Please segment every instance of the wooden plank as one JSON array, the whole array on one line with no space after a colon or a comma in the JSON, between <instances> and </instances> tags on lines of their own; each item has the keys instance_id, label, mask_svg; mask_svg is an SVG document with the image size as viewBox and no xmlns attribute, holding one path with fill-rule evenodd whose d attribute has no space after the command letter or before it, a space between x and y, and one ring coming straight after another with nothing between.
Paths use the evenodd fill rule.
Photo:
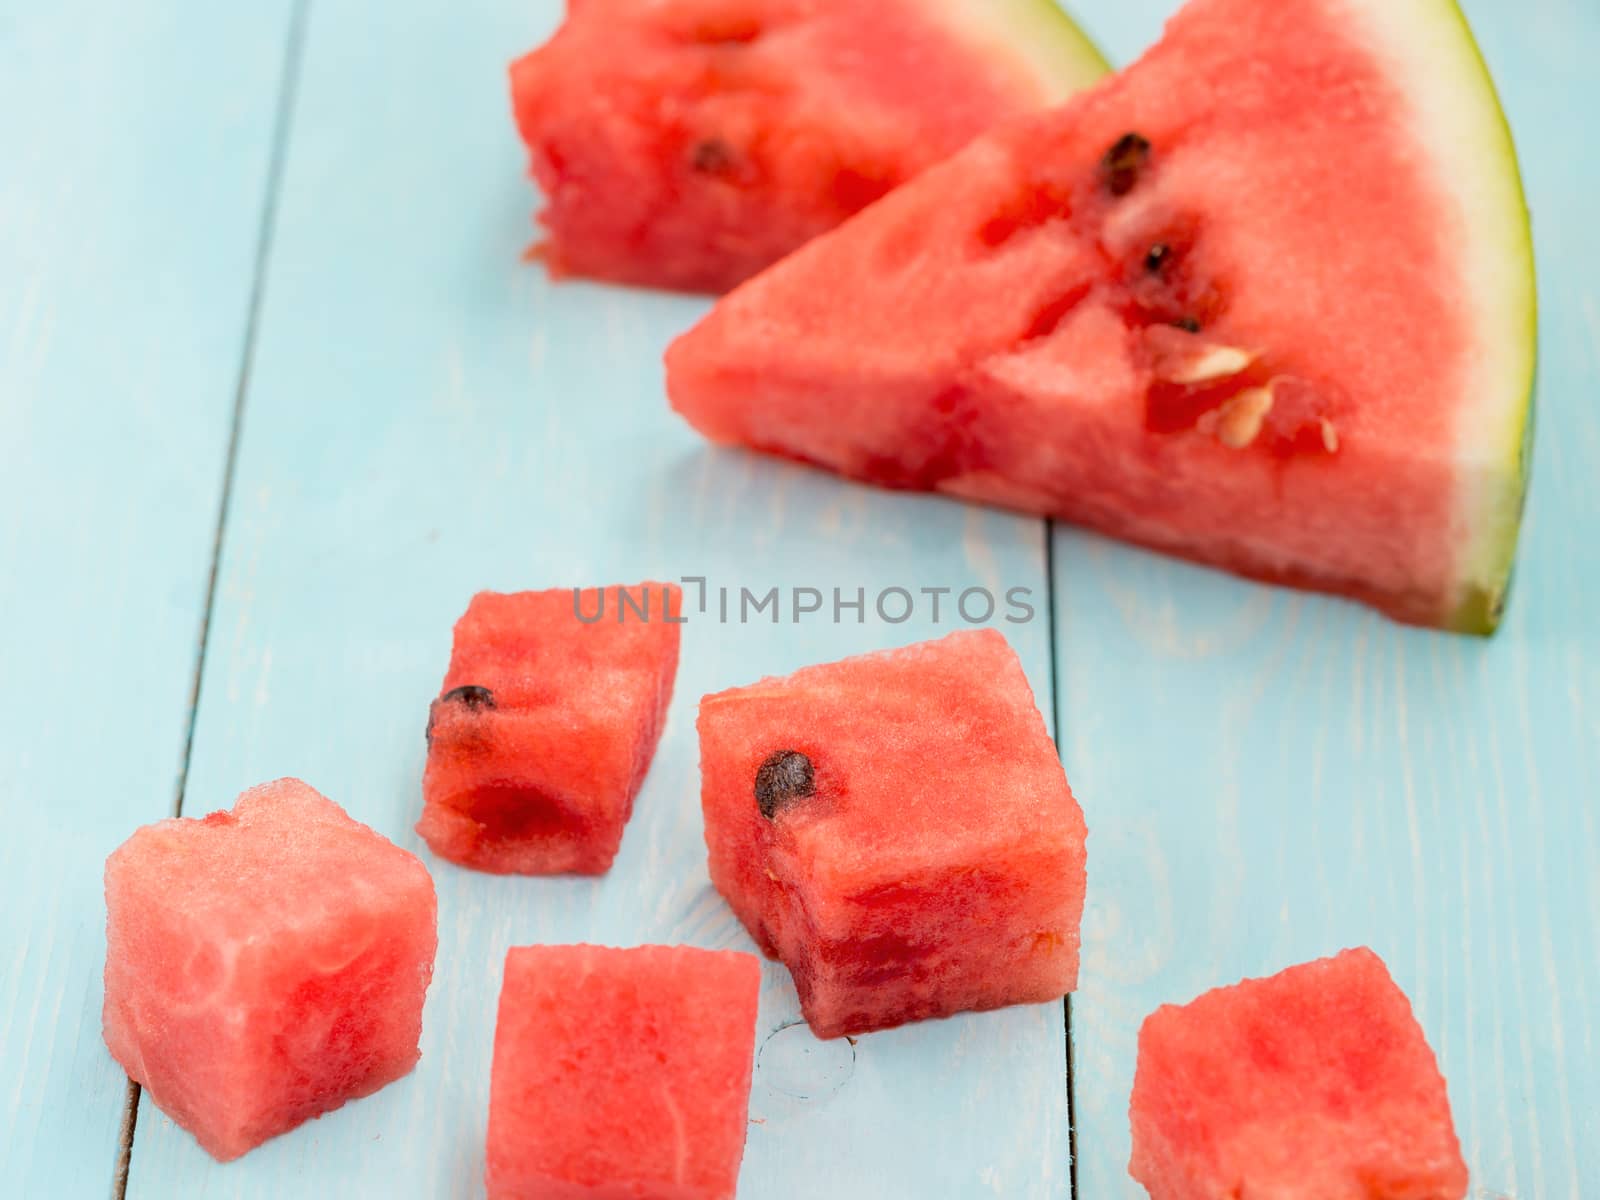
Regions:
<instances>
[{"instance_id":1,"label":"wooden plank","mask_svg":"<svg viewBox=\"0 0 1600 1200\"><path fill-rule=\"evenodd\" d=\"M100 1039L104 856L137 825L171 813L185 742L259 228L287 18L285 2L226 8L185 0L112 5L67 1L45 5L10 5L0 22L0 362L0 422L6 447L0 481L0 607L8 633L0 647L0 797L9 823L0 858L0 1178L7 1195L94 1196L111 1188L128 1085Z\"/></svg>"},{"instance_id":2,"label":"wooden plank","mask_svg":"<svg viewBox=\"0 0 1600 1200\"><path fill-rule=\"evenodd\" d=\"M1600 291L1594 275L1600 244L1589 208L1600 189L1600 163L1574 151L1571 114L1600 102L1592 61L1600 46L1600 13L1567 0L1512 6L1472 0L1467 6L1516 128L1535 215L1544 313L1538 451L1518 581L1507 626L1491 644L1398 628L1350 605L1258 587L1063 530L1055 538L1062 750L1091 827L1084 985L1073 1001L1080 1194L1093 1198L1144 1195L1128 1177L1128 1101L1139 1021L1156 1005L1356 943L1376 947L1408 991L1442 1061L1478 1198L1600 1195L1600 1099L1595 1002L1600 999L1600 821L1592 809L1600 774L1600 631L1592 607L1600 577L1594 462L1600 461ZM1148 0L1106 12L1102 33L1121 58L1154 36L1170 4Z\"/></svg>"},{"instance_id":3,"label":"wooden plank","mask_svg":"<svg viewBox=\"0 0 1600 1200\"><path fill-rule=\"evenodd\" d=\"M709 450L665 408L659 356L667 340L704 310L702 301L578 285L552 287L519 260L533 201L508 115L502 66L554 26L557 0L407 0L383 6L320 0L314 6L250 393L188 791L190 813L224 805L245 785L287 773L304 777L401 844L415 848L425 713L447 661L450 625L474 590L693 575L736 589L985 587L1033 589L1039 619L1007 628L1048 708L1049 658L1042 523L855 487L778 463ZM220 1168L147 1103L140 1114L131 1196L340 1194L431 1197L480 1195L490 1049L502 954L510 944L578 940L752 946L706 880L693 711L701 693L800 665L952 630L950 601L937 628L925 606L906 625L821 619L719 623L711 612L686 626L683 665L664 743L613 871L603 881L494 879L429 859L441 894L441 947L416 1074ZM799 1028L787 973L768 965L744 1193L767 1198L854 1195L1065 1197L1070 1190L1062 1007L1048 1004L824 1045Z\"/></svg>"}]
</instances>

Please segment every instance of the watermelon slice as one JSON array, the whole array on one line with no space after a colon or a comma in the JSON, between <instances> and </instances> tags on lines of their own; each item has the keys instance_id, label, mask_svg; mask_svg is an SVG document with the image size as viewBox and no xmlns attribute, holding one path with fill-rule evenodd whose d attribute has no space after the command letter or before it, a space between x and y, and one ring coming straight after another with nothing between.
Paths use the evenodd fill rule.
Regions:
<instances>
[{"instance_id":1,"label":"watermelon slice","mask_svg":"<svg viewBox=\"0 0 1600 1200\"><path fill-rule=\"evenodd\" d=\"M711 879L764 951L784 962L794 977L805 1017L818 1038L852 1034L965 1011L1058 999L1075 987L1085 880L1085 825L1019 662L1001 633L986 630L825 665L703 698L699 716L703 806Z\"/></svg>"},{"instance_id":2,"label":"watermelon slice","mask_svg":"<svg viewBox=\"0 0 1600 1200\"><path fill-rule=\"evenodd\" d=\"M109 857L106 868L107 950L103 1019L105 1040L113 1056L156 1103L218 1160L231 1160L267 1139L406 1075L418 1060L422 1009L436 950L436 907L433 883L423 864L297 779L284 779L245 791L233 808L198 819L172 819L142 828Z\"/></svg>"},{"instance_id":3,"label":"watermelon slice","mask_svg":"<svg viewBox=\"0 0 1600 1200\"><path fill-rule=\"evenodd\" d=\"M1012 120L730 296L667 354L672 403L708 437L783 454L886 486L930 490L1054 516L1253 576L1360 598L1404 621L1488 634L1499 622L1514 556L1525 486L1536 334L1532 255L1514 148L1469 29L1451 0L1193 0L1141 62L1062 108Z\"/></svg>"},{"instance_id":4,"label":"watermelon slice","mask_svg":"<svg viewBox=\"0 0 1600 1200\"><path fill-rule=\"evenodd\" d=\"M542 253L554 273L690 290L723 291L843 220L1002 118L1054 103L1106 73L1100 54L1049 0L655 0L570 1L565 23L548 44L512 65L514 114L549 205L542 218L551 235Z\"/></svg>"},{"instance_id":5,"label":"watermelon slice","mask_svg":"<svg viewBox=\"0 0 1600 1200\"><path fill-rule=\"evenodd\" d=\"M512 594L479 593L455 627L451 661L439 696L430 706L423 812L416 829L440 857L489 873L604 873L610 867L662 731L678 661L681 591L674 585L647 583L630 587L563 589Z\"/></svg>"},{"instance_id":6,"label":"watermelon slice","mask_svg":"<svg viewBox=\"0 0 1600 1200\"><path fill-rule=\"evenodd\" d=\"M512 948L507 955L494 1043L487 1150L487 1179L489 1200L733 1200L746 1137L761 969L751 954L662 946L619 949L580 945Z\"/></svg>"},{"instance_id":7,"label":"watermelon slice","mask_svg":"<svg viewBox=\"0 0 1600 1200\"><path fill-rule=\"evenodd\" d=\"M1279 1197L1285 1200L1461 1200L1469 1182L1453 1126L1444 1080L1407 1000L1375 953L1363 948L1207 993L1183 1007L1164 1006L1141 1027L1131 1109L1133 1149L1130 1171L1155 1200L1214 1200L1221 1197Z\"/></svg>"}]
</instances>

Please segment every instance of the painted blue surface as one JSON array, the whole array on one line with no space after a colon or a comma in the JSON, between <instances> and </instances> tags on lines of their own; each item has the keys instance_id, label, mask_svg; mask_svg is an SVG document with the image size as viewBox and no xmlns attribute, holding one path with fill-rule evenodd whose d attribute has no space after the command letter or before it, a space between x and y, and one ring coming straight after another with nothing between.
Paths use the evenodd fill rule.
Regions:
<instances>
[{"instance_id":1,"label":"painted blue surface","mask_svg":"<svg viewBox=\"0 0 1600 1200\"><path fill-rule=\"evenodd\" d=\"M48 5L0 4L0 624L0 805L7 829L0 850L0 1195L49 1198L105 1195L112 1185L128 1084L100 1041L103 858L138 824L172 813L178 789L263 197L288 9L276 0L230 11L200 1L154 0L124 6L66 0Z\"/></svg>"},{"instance_id":2,"label":"painted blue surface","mask_svg":"<svg viewBox=\"0 0 1600 1200\"><path fill-rule=\"evenodd\" d=\"M1600 240L1589 214L1600 176L1576 123L1599 102L1600 13L1584 0L1467 4L1518 131L1536 222L1544 311L1541 430L1519 585L1504 632L1490 644L1397 628L1351 605L1258 587L1026 519L858 488L795 468L708 449L665 410L658 354L704 302L586 285L552 286L519 259L532 202L506 112L503 64L554 26L555 0L309 0L292 95L283 72L289 4L0 5L0 615L0 792L11 827L0 861L0 1191L31 1196L99 1195L111 1187L125 1083L99 1041L100 860L137 825L172 810L194 717L184 811L202 814L260 779L296 773L413 850L425 709L446 664L450 624L474 590L694 575L733 589L1031 588L1042 619L1007 629L1048 712L1092 830L1083 984L1072 1005L1080 1196L1128 1197L1126 1105L1138 1022L1153 1006L1350 944L1370 943L1388 959L1437 1047L1480 1198L1600 1195L1600 968L1600 709L1600 494L1591 483L1600 452ZM140 1107L128 1192L137 1197L328 1195L479 1196L495 991L505 946L548 939L750 946L704 876L692 714L701 693L814 661L939 633L925 609L907 625L691 621L666 737L613 872L601 881L491 879L427 858L440 889L441 949L416 1073L221 1168L146 1100ZM742 1196L1066 1197L1070 1184L1063 1020L1058 1005L967 1017L824 1046L796 1028L792 985L768 965ZM1086 26L1122 62L1155 37L1168 0L1078 1ZM237 389L243 410L197 710L193 687ZM286 121L282 173L268 168L279 110ZM272 237L258 278L255 253L268 209ZM260 283L260 316L247 354L250 294Z\"/></svg>"}]
</instances>

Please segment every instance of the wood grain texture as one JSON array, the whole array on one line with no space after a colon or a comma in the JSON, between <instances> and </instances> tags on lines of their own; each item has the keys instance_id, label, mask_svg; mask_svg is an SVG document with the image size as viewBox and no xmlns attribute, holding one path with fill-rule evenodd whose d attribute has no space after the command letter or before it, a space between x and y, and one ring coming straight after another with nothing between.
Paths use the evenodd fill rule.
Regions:
<instances>
[{"instance_id":1,"label":"wood grain texture","mask_svg":"<svg viewBox=\"0 0 1600 1200\"><path fill-rule=\"evenodd\" d=\"M1577 0L1511 6L1471 0L1465 6L1497 78L1517 137L1534 215L1543 311L1539 436L1518 581L1506 626L1492 643L1397 628L1349 604L1266 589L1060 529L1054 535L1062 753L1091 827L1084 980L1073 1006L1081 1196L1143 1196L1127 1175L1129 1099L1139 1021L1159 1004L1358 943L1378 949L1408 992L1442 1062L1478 1198L1600 1195L1600 958L1600 821L1593 809L1600 772L1600 625L1593 610L1600 584L1600 497L1592 482L1600 451L1599 239L1591 213L1600 165L1573 143L1575 114L1595 105L1600 11ZM1172 3L1146 0L1094 12L1089 23L1120 62L1154 37Z\"/></svg>"},{"instance_id":2,"label":"wood grain texture","mask_svg":"<svg viewBox=\"0 0 1600 1200\"><path fill-rule=\"evenodd\" d=\"M118 5L67 0L49 5L0 4L0 558L0 732L0 796L8 826L0 857L0 1193L30 1197L100 1196L111 1188L127 1086L100 1037L104 856L136 826L172 812L183 755L251 282L287 11L278 1L233 11L187 0Z\"/></svg>"},{"instance_id":3,"label":"wood grain texture","mask_svg":"<svg viewBox=\"0 0 1600 1200\"><path fill-rule=\"evenodd\" d=\"M191 815L229 804L240 789L265 778L298 774L430 864L440 892L441 945L418 1071L398 1084L220 1167L147 1102L141 1107L129 1196L480 1196L491 1040L502 959L507 946L541 941L666 942L752 947L706 878L693 717L700 694L801 665L953 630L949 600L937 628L925 608L910 622L754 619L745 624L692 613L666 736L611 874L599 881L495 878L434 860L415 837L426 712L448 661L450 626L474 590L704 576L712 588L771 588L1032 588L1037 620L1006 627L1047 710L1050 674L1043 523L913 497L885 495L772 462L708 449L666 409L659 353L705 307L701 301L578 285L552 286L519 259L534 202L508 115L503 65L554 25L556 0L410 0L384 5L316 0L311 16L249 393L187 793ZM801 1027L787 972L768 964L742 1194L755 1198L933 1196L1065 1197L1070 1191L1062 1007L1057 1004L937 1022L848 1042L819 1043Z\"/></svg>"},{"instance_id":4,"label":"wood grain texture","mask_svg":"<svg viewBox=\"0 0 1600 1200\"><path fill-rule=\"evenodd\" d=\"M1600 454L1600 235L1590 214L1600 174L1580 123L1599 101L1600 12L1587 0L1467 1L1517 132L1535 215L1544 311L1540 430L1519 582L1504 632L1489 644L1398 628L1344 603L1271 590L1058 529L1049 580L1041 524L935 500L881 494L773 463L707 449L665 410L658 354L702 302L584 285L552 286L518 260L533 200L506 112L503 65L554 26L558 0L313 0L194 735L187 811L201 814L264 778L300 774L430 864L441 891L441 953L416 1074L222 1168L145 1101L128 1189L133 1196L479 1196L490 1040L504 947L535 941L672 942L750 948L705 877L692 716L699 694L775 671L958 628L929 620L738 620L738 589L1030 588L1042 614L1054 584L1062 753L1091 825L1084 979L1074 1005L1080 1196L1129 1198L1127 1106L1138 1023L1155 1005L1355 943L1386 956L1440 1053L1479 1200L1600 1195L1600 820L1592 804L1600 779L1600 497L1591 480ZM14 826L0 854L0 1193L99 1196L111 1181L125 1082L100 1042L101 862L134 826L167 813L177 788L264 203L290 2L0 5L0 610L12 631L0 651L0 793ZM414 835L426 710L448 659L449 626L473 590L687 576L733 589L733 620L693 619L666 738L611 876L599 881L488 879L433 860ZM800 1026L787 974L768 965L743 1193L747 1197L1065 1197L1069 1186L1061 1013L1052 1005L819 1044ZM1086 25L1118 62L1154 39L1174 0L1077 0ZM1052 669L1044 620L1005 628L1047 705Z\"/></svg>"}]
</instances>

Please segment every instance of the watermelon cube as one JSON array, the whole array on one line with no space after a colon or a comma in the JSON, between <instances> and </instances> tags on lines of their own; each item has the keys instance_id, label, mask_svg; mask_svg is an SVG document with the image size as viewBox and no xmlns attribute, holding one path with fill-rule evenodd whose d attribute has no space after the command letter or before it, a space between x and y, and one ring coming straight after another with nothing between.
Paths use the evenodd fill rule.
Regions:
<instances>
[{"instance_id":1,"label":"watermelon cube","mask_svg":"<svg viewBox=\"0 0 1600 1200\"><path fill-rule=\"evenodd\" d=\"M1085 886L1085 825L1018 659L1000 633L987 630L821 666L706 697L701 704L702 797L711 879L765 952L782 960L794 977L805 1017L819 1038L851 1034L963 1011L1058 999L1075 987Z\"/></svg>"},{"instance_id":2,"label":"watermelon cube","mask_svg":"<svg viewBox=\"0 0 1600 1200\"><path fill-rule=\"evenodd\" d=\"M732 1200L745 1142L761 969L754 955L659 945L624 949L580 945L512 948L507 955L494 1044L487 1150L489 1200Z\"/></svg>"},{"instance_id":3,"label":"watermelon cube","mask_svg":"<svg viewBox=\"0 0 1600 1200\"><path fill-rule=\"evenodd\" d=\"M440 695L430 707L423 812L416 829L440 857L486 872L531 874L601 874L609 869L658 742L673 688L678 660L681 591L674 585L647 583L636 586L476 595L455 627L453 653Z\"/></svg>"},{"instance_id":4,"label":"watermelon cube","mask_svg":"<svg viewBox=\"0 0 1600 1200\"><path fill-rule=\"evenodd\" d=\"M105 1040L113 1056L159 1106L219 1160L232 1160L267 1139L401 1078L417 1063L424 996L431 978L437 944L434 884L423 864L299 780L285 779L247 790L231 809L197 819L169 819L141 828L110 856L106 866L107 946L103 1018Z\"/></svg>"},{"instance_id":5,"label":"watermelon cube","mask_svg":"<svg viewBox=\"0 0 1600 1200\"><path fill-rule=\"evenodd\" d=\"M1146 1019L1140 1032L1131 1107L1133 1149L1130 1171L1155 1200L1212 1200L1219 1197L1283 1197L1287 1200L1461 1200L1469 1182L1453 1126L1444 1079L1407 1000L1376 953L1363 948L1206 993L1185 1006L1164 1006Z\"/></svg>"}]
</instances>

